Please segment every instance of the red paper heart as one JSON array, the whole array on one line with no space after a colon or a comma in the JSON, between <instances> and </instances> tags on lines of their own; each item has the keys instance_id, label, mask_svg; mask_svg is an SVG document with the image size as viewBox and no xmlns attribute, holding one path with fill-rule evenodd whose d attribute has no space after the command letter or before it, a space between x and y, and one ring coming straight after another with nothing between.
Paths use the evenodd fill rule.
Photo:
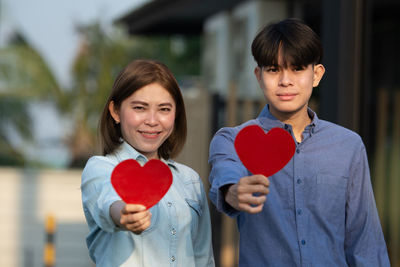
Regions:
<instances>
[{"instance_id":1,"label":"red paper heart","mask_svg":"<svg viewBox=\"0 0 400 267\"><path fill-rule=\"evenodd\" d=\"M159 160L153 159L148 161L142 168L137 161L131 159L120 162L114 169L111 176L111 183L118 194L125 203L134 204L141 204L148 208L152 207L154 205L166 194L170 187L173 180L171 171L168 166Z\"/></svg>"},{"instance_id":2,"label":"red paper heart","mask_svg":"<svg viewBox=\"0 0 400 267\"><path fill-rule=\"evenodd\" d=\"M240 130L235 139L234 145L237 153L244 166L253 174L262 174L267 177L271 176L280 170L290 161L294 154L296 146L292 137L288 132L280 128L272 128L266 135L262 128L257 125L251 125Z\"/></svg>"}]
</instances>

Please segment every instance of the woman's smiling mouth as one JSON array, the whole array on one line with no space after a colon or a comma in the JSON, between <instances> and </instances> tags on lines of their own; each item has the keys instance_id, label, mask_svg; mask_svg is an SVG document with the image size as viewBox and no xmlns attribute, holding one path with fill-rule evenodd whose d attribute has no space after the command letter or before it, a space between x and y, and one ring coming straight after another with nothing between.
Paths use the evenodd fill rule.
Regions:
<instances>
[{"instance_id":1,"label":"woman's smiling mouth","mask_svg":"<svg viewBox=\"0 0 400 267\"><path fill-rule=\"evenodd\" d=\"M161 131L139 131L141 130L137 131L144 137L146 138L150 138L152 139L156 138L160 135Z\"/></svg>"}]
</instances>

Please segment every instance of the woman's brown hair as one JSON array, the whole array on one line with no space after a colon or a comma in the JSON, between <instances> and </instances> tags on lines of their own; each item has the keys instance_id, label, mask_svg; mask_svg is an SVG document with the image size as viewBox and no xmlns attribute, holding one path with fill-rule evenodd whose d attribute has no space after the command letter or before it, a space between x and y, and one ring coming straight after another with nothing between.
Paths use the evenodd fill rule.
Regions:
<instances>
[{"instance_id":1,"label":"woman's brown hair","mask_svg":"<svg viewBox=\"0 0 400 267\"><path fill-rule=\"evenodd\" d=\"M171 134L158 149L158 154L160 158L168 159L177 155L181 150L186 140L187 130L186 114L182 95L178 84L171 71L163 63L153 60L138 59L127 65L117 77L113 85L112 90L103 110L99 124L99 131L103 155L110 154L123 142L120 125L115 122L109 111L110 102L113 101L115 109L119 110L123 101L136 91L150 84L155 83L159 84L168 91L174 100L176 105L176 112L173 132Z\"/></svg>"}]
</instances>

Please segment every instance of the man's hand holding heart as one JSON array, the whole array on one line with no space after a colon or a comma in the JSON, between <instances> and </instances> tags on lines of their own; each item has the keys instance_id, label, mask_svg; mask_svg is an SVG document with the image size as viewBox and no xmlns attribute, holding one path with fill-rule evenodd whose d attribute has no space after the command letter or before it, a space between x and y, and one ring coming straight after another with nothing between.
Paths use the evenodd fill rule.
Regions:
<instances>
[{"instance_id":1,"label":"man's hand holding heart","mask_svg":"<svg viewBox=\"0 0 400 267\"><path fill-rule=\"evenodd\" d=\"M269 182L268 178L263 175L255 175L251 176L247 176L240 179L238 183L225 186L223 189L225 196L225 200L228 204L234 208L239 211L244 211L252 214L257 213L261 211L266 200L269 192Z\"/></svg>"},{"instance_id":2,"label":"man's hand holding heart","mask_svg":"<svg viewBox=\"0 0 400 267\"><path fill-rule=\"evenodd\" d=\"M280 170L290 161L294 154L295 148L295 144L291 135L281 128L273 128L266 134L258 125L251 125L242 129L235 138L235 148L238 155L243 164L253 175L249 176L241 177L238 183L225 185L221 189L226 201L230 206L239 211L244 211L252 214L261 212L269 192L269 187L270 183L268 178Z\"/></svg>"}]
</instances>

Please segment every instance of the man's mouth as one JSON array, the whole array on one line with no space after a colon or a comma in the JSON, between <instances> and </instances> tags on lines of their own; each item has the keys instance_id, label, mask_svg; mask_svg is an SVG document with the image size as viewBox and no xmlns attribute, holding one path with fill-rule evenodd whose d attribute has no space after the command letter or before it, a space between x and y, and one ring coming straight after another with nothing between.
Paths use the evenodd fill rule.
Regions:
<instances>
[{"instance_id":1,"label":"man's mouth","mask_svg":"<svg viewBox=\"0 0 400 267\"><path fill-rule=\"evenodd\" d=\"M277 95L279 98L280 99L284 101L292 100L297 94L293 93L283 93L281 94L277 94Z\"/></svg>"}]
</instances>

